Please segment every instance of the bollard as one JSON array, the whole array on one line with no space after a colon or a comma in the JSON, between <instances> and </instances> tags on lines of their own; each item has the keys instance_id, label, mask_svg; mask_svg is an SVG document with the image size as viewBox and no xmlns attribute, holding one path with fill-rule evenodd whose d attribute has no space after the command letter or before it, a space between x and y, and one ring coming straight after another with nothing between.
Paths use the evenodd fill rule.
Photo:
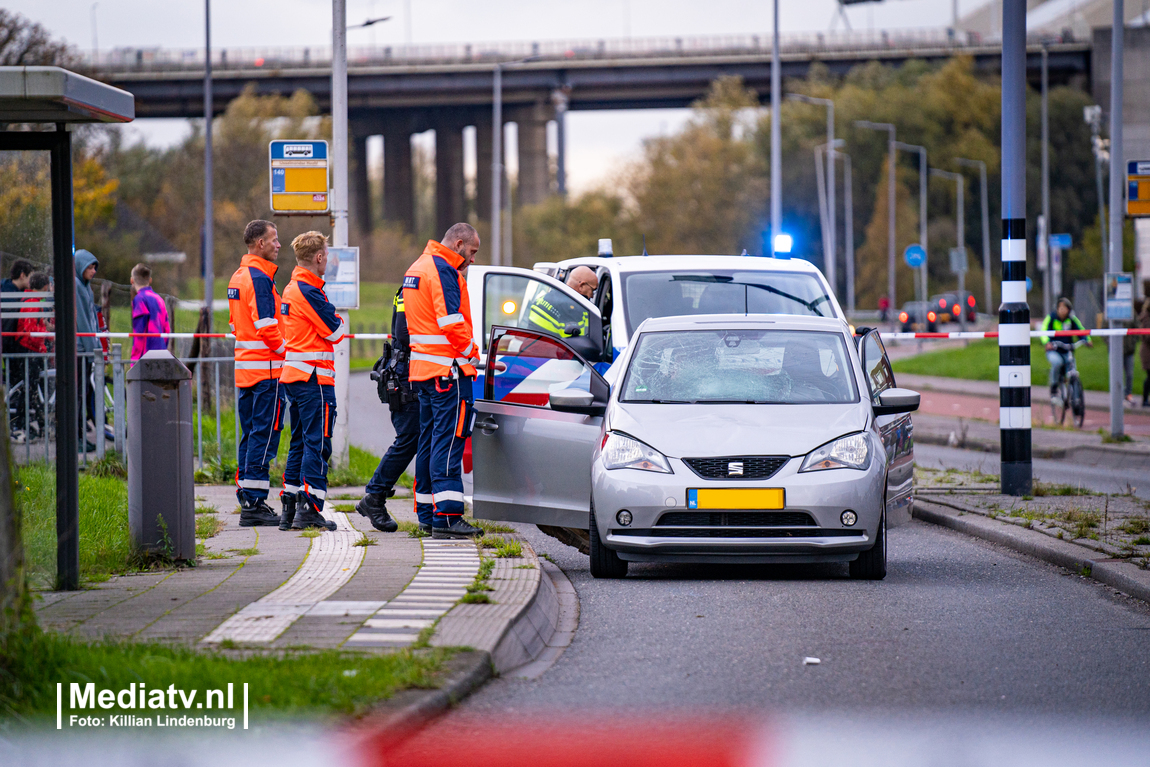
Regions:
<instances>
[{"instance_id":1,"label":"bollard","mask_svg":"<svg viewBox=\"0 0 1150 767\"><path fill-rule=\"evenodd\" d=\"M166 350L153 350L146 353L127 373L127 430L131 437L127 442L128 489L129 493L129 524L133 545L140 551L177 560L195 560L194 481L191 394L191 372Z\"/></svg>"}]
</instances>

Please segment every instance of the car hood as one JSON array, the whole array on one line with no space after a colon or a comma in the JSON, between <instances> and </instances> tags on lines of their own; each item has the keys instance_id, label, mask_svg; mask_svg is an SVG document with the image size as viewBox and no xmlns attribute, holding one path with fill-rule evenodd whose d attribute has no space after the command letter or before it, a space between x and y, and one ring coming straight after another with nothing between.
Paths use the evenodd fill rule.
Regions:
<instances>
[{"instance_id":1,"label":"car hood","mask_svg":"<svg viewBox=\"0 0 1150 767\"><path fill-rule=\"evenodd\" d=\"M865 403L805 405L626 404L614 402L609 413L608 428L629 434L673 458L742 455L804 455L819 446L842 435L863 430L867 425L868 417Z\"/></svg>"}]
</instances>

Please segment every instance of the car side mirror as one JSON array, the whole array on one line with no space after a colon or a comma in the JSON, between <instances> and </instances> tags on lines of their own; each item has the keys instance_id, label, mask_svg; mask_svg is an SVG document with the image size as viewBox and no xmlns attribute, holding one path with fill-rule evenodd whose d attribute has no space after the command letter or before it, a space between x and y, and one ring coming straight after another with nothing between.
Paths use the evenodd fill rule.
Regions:
<instances>
[{"instance_id":1,"label":"car side mirror","mask_svg":"<svg viewBox=\"0 0 1150 767\"><path fill-rule=\"evenodd\" d=\"M890 388L878 394L878 403L873 406L875 416L893 415L914 412L920 407L920 394L911 390L898 388Z\"/></svg>"},{"instance_id":2,"label":"car side mirror","mask_svg":"<svg viewBox=\"0 0 1150 767\"><path fill-rule=\"evenodd\" d=\"M606 404L602 402L597 402L590 392L569 389L551 393L549 399L550 409L561 412L568 412L596 416L604 415L606 408Z\"/></svg>"}]
</instances>

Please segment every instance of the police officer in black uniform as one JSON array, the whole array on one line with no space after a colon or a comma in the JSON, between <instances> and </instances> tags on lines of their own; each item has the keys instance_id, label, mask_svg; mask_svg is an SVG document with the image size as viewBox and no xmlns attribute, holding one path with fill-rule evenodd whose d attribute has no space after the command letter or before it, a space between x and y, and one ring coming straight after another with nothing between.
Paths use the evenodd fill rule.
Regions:
<instances>
[{"instance_id":1,"label":"police officer in black uniform","mask_svg":"<svg viewBox=\"0 0 1150 767\"><path fill-rule=\"evenodd\" d=\"M374 366L371 376L377 383L377 390L381 401L389 406L392 422L396 435L395 440L381 460L371 480L367 485L365 497L355 506L358 512L369 519L375 529L385 532L395 532L399 526L388 514L385 504L387 498L394 494L394 486L417 453L419 433L419 404L408 380L408 364L410 356L410 344L404 308L403 291L401 287L393 300L392 339L384 346L384 353Z\"/></svg>"}]
</instances>

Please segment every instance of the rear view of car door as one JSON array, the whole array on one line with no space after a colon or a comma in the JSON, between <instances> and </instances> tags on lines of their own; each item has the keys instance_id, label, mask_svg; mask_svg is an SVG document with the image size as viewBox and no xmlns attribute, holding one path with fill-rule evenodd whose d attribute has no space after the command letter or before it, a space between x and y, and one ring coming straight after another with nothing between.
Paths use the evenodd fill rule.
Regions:
<instances>
[{"instance_id":1,"label":"rear view of car door","mask_svg":"<svg viewBox=\"0 0 1150 767\"><path fill-rule=\"evenodd\" d=\"M596 443L602 436L602 416L551 409L550 396L557 391L588 393L596 411L601 413L609 394L609 385L587 360L561 339L525 328L492 327L483 394L476 402L476 422L472 437L474 484L474 514L478 518L587 529L590 492L590 463Z\"/></svg>"},{"instance_id":2,"label":"rear view of car door","mask_svg":"<svg viewBox=\"0 0 1150 767\"><path fill-rule=\"evenodd\" d=\"M909 503L913 484L913 423L909 414L876 416L876 422L879 428L888 457L887 488L887 504L888 520L893 511ZM880 393L895 386L895 379L891 365L878 331L873 329L863 337L859 345L860 357L870 390L872 402L876 402Z\"/></svg>"}]
</instances>

